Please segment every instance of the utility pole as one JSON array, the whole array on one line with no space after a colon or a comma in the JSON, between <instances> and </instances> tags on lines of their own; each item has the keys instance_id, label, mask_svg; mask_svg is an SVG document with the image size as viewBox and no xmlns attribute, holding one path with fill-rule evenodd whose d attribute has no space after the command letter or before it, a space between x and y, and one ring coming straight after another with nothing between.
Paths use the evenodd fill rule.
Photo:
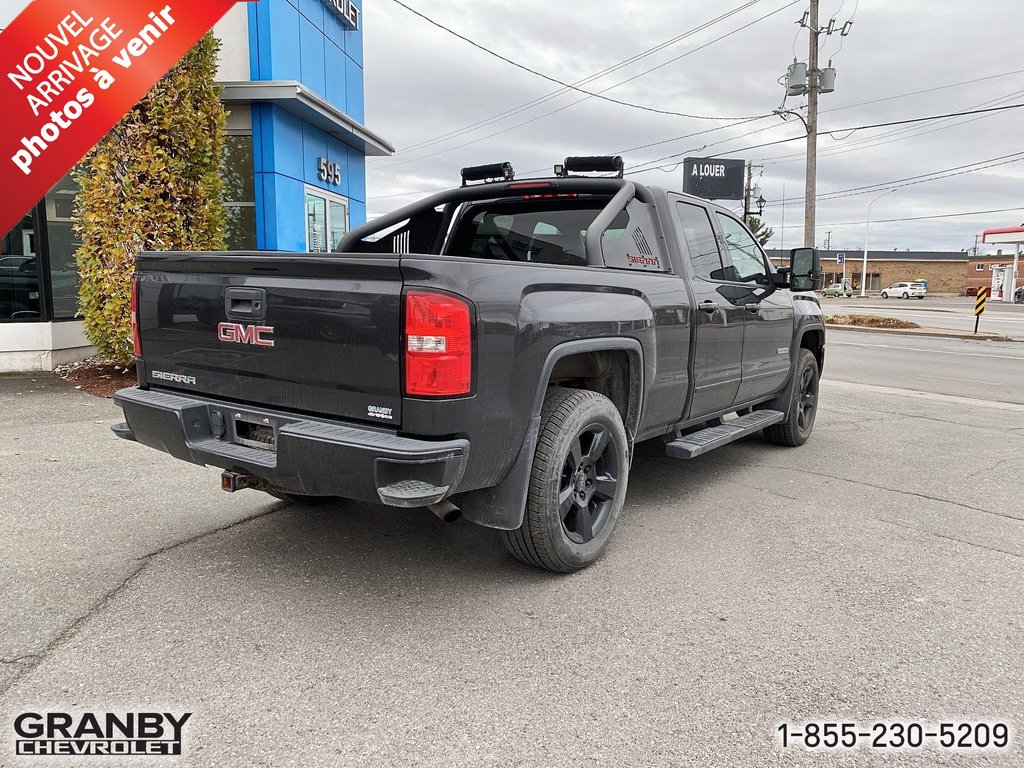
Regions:
<instances>
[{"instance_id":1,"label":"utility pole","mask_svg":"<svg viewBox=\"0 0 1024 768\"><path fill-rule=\"evenodd\" d=\"M758 216L763 215L763 211L766 201L763 196L759 185L755 185L753 181L753 172L755 169L754 163L746 163L746 176L743 203L743 217L744 223L749 229L754 212L751 208L752 203L756 205L758 209ZM752 200L754 195L758 196L756 200ZM764 166L757 166L758 169Z\"/></svg>"},{"instance_id":2,"label":"utility pole","mask_svg":"<svg viewBox=\"0 0 1024 768\"><path fill-rule=\"evenodd\" d=\"M826 236L824 248L826 251L830 249L831 240L831 236L832 232L828 231Z\"/></svg>"},{"instance_id":3,"label":"utility pole","mask_svg":"<svg viewBox=\"0 0 1024 768\"><path fill-rule=\"evenodd\" d=\"M805 186L805 202L804 247L815 247L816 200L817 138L819 83L819 37L820 33L819 20L819 0L810 0L810 10L808 22L809 34L809 53L807 81L808 110L806 123L807 133L807 144Z\"/></svg>"},{"instance_id":4,"label":"utility pole","mask_svg":"<svg viewBox=\"0 0 1024 768\"><path fill-rule=\"evenodd\" d=\"M752 164L748 162L746 165L746 177L744 193L743 206L744 223L749 229L750 223L750 204L752 181L752 173L753 169Z\"/></svg>"}]
</instances>

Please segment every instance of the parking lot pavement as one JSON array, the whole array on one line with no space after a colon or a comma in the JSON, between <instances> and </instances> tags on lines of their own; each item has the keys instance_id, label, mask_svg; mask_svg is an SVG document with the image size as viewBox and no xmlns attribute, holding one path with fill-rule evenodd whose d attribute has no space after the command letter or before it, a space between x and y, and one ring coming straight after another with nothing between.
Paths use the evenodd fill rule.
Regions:
<instances>
[{"instance_id":1,"label":"parking lot pavement","mask_svg":"<svg viewBox=\"0 0 1024 768\"><path fill-rule=\"evenodd\" d=\"M885 765L1019 765L1024 762L1023 501L1024 406L990 404L825 381L818 424L809 445L793 451L749 440L688 464L662 458L650 443L640 449L622 521L607 556L582 574L558 576L529 569L506 557L492 532L462 522L446 526L427 513L348 503L309 510L268 503L257 493L222 494L215 474L109 436L115 408L49 384L22 406L4 456L3 537L3 654L31 652L0 685L0 765L21 764L10 754L10 722L25 708L191 711L181 765L254 766L319 765L529 766L861 765L883 760L868 750L831 754L779 748L774 728L781 722L971 719L1010 720L1018 729L1010 753L888 752ZM17 401L7 380L0 380L4 413ZM25 765L63 765L67 762L35 759Z\"/></svg>"}]
</instances>

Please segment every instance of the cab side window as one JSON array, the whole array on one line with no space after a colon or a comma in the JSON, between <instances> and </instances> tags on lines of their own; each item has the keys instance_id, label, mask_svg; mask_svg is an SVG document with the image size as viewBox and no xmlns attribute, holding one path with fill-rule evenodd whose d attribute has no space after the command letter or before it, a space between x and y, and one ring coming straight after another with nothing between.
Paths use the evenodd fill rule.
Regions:
<instances>
[{"instance_id":1,"label":"cab side window","mask_svg":"<svg viewBox=\"0 0 1024 768\"><path fill-rule=\"evenodd\" d=\"M768 273L763 254L760 248L752 237L738 221L721 213L717 213L718 219L721 226L732 264L731 279L736 281L753 283L764 285L768 285Z\"/></svg>"},{"instance_id":2,"label":"cab side window","mask_svg":"<svg viewBox=\"0 0 1024 768\"><path fill-rule=\"evenodd\" d=\"M697 276L707 280L723 280L723 264L717 241L707 211L699 206L678 201L677 210L681 225L682 237L694 271Z\"/></svg>"}]
</instances>

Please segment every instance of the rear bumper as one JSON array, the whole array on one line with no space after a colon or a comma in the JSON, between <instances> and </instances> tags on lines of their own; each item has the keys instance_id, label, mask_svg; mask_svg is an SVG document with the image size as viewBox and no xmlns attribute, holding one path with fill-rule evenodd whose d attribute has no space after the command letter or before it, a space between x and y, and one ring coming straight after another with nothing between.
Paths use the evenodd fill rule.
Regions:
<instances>
[{"instance_id":1,"label":"rear bumper","mask_svg":"<svg viewBox=\"0 0 1024 768\"><path fill-rule=\"evenodd\" d=\"M116 392L114 400L124 411L126 423L112 428L118 436L160 450L191 463L214 466L252 477L263 483L294 493L333 496L379 502L401 507L415 507L438 502L457 491L467 463L470 445L468 440L424 441L341 422L312 419L282 412L133 387ZM274 430L273 450L238 444L236 427L240 423L261 425Z\"/></svg>"}]
</instances>

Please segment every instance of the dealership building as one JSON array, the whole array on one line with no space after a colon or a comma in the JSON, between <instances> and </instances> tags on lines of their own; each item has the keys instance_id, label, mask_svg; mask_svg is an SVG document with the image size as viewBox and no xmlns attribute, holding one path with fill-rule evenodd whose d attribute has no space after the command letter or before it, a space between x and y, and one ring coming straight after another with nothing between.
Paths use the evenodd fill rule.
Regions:
<instances>
[{"instance_id":1,"label":"dealership building","mask_svg":"<svg viewBox=\"0 0 1024 768\"><path fill-rule=\"evenodd\" d=\"M361 0L264 0L237 4L213 30L222 43L218 77L228 115L224 170L229 249L329 252L349 229L366 221L365 157L390 155L394 148L364 125L363 21ZM0 371L48 370L61 363L85 357L91 352L77 315L78 277L74 255L78 245L71 225L77 187L69 174L0 239ZM5 27L25 6L28 0L0 0L0 28Z\"/></svg>"}]
</instances>

